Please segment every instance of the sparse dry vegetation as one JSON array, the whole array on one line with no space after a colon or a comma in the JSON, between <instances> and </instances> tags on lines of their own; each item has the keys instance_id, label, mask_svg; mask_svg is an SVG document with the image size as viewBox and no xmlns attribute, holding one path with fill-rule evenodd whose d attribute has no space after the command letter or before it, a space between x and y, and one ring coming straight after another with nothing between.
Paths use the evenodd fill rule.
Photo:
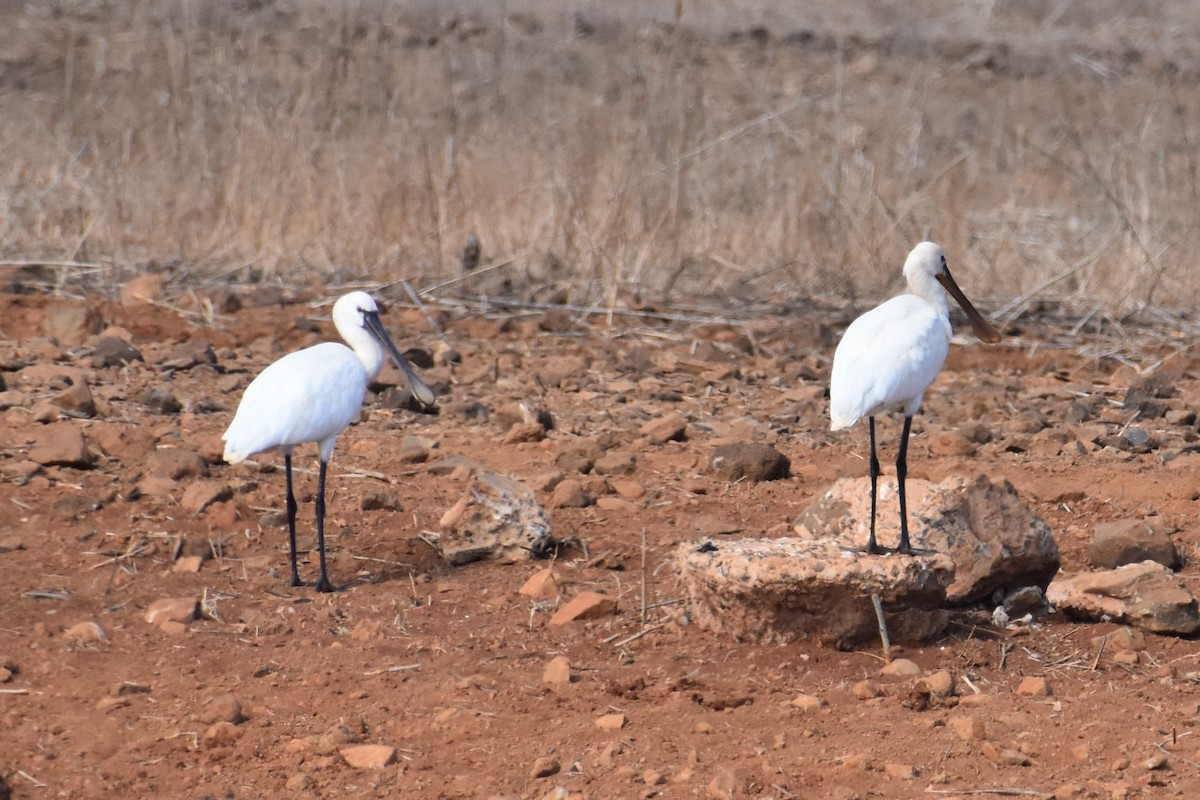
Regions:
<instances>
[{"instance_id":1,"label":"sparse dry vegetation","mask_svg":"<svg viewBox=\"0 0 1200 800\"><path fill-rule=\"evenodd\" d=\"M771 2L738 9L694 3L648 3L621 16L603 3L396 3L374 0L340 2L69 2L5 5L0 90L3 99L0 228L3 256L13 261L89 263L69 276L93 289L111 288L135 270L164 270L177 279L336 281L409 279L422 290L459 277L459 254L471 233L483 244L480 276L444 288L611 305L702 296L783 302L812 298L866 302L898 286L897 264L914 240L929 235L945 244L966 287L1012 315L1047 297L1111 311L1195 304L1200 124L1200 56L1191 48L1200 16L1185 2L942 4L819 4L802 12Z\"/></svg>"}]
</instances>

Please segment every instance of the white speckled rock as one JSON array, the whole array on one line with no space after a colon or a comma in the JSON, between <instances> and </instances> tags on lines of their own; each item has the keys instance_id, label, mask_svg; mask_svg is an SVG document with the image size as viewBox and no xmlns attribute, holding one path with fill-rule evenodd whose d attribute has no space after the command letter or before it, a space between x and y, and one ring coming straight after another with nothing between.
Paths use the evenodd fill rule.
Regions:
<instances>
[{"instance_id":1,"label":"white speckled rock","mask_svg":"<svg viewBox=\"0 0 1200 800\"><path fill-rule=\"evenodd\" d=\"M688 593L693 619L704 627L743 640L783 643L810 636L825 642L850 644L877 638L877 622L870 596L880 595L892 641L918 641L933 637L944 629L948 617L942 609L946 588L954 580L954 566L950 557L939 553L927 556L870 555L846 549L832 540L785 538L723 541L718 545L690 543L677 550L677 568Z\"/></svg>"},{"instance_id":2,"label":"white speckled rock","mask_svg":"<svg viewBox=\"0 0 1200 800\"><path fill-rule=\"evenodd\" d=\"M985 475L974 478L950 477L938 484L918 479L907 480L910 535L914 547L948 554L954 561L956 579L947 589L947 601L952 604L970 603L987 597L997 589L1010 589L1032 585L1044 588L1059 570L1059 552L1051 529L1023 502L1008 481L991 482ZM836 540L845 545L862 547L868 538L870 511L869 478L840 479L801 514L795 525L797 536ZM881 545L894 546L899 539L898 503L895 481L880 481L876 535Z\"/></svg>"}]
</instances>

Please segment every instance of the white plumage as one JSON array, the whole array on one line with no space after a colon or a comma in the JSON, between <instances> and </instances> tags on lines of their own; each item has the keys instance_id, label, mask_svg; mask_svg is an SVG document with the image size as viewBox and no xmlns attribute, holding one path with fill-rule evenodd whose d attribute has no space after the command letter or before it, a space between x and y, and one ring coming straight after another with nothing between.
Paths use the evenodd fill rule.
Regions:
<instances>
[{"instance_id":1,"label":"white plumage","mask_svg":"<svg viewBox=\"0 0 1200 800\"><path fill-rule=\"evenodd\" d=\"M910 252L903 269L910 293L894 297L854 320L846 331L835 352L831 375L830 396L831 427L834 431L850 427L866 416L870 426L872 515L867 552L879 552L875 539L876 486L879 468L875 450L874 416L898 409L905 417L897 464L901 517L900 552L913 553L908 536L904 487L907 443L913 415L919 410L925 392L941 370L947 355L952 332L945 291L950 292L966 313L980 339L993 343L1001 338L994 328L979 314L952 279L942 248L931 242L921 242Z\"/></svg>"},{"instance_id":2,"label":"white plumage","mask_svg":"<svg viewBox=\"0 0 1200 800\"><path fill-rule=\"evenodd\" d=\"M296 504L292 488L291 455L296 445L312 441L318 445L320 461L319 489L316 503L320 576L315 588L321 591L332 591L326 572L323 525L326 469L338 434L358 416L368 384L378 375L387 357L391 356L410 384L414 396L428 406L435 402L434 393L417 375L392 343L379 319L377 303L367 293L359 291L346 294L335 303L332 318L339 333L349 346L338 343L323 343L287 355L272 363L252 381L245 391L234 418L221 438L226 442L224 460L234 465L254 454L277 448L283 452L287 477L287 510L293 587L300 585L296 562L295 529Z\"/></svg>"}]
</instances>

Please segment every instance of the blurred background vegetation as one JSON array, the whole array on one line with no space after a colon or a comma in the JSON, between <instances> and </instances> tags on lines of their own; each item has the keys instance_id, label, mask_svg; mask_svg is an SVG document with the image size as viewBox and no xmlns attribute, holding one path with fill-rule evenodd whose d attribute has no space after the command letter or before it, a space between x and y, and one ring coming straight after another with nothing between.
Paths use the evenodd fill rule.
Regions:
<instances>
[{"instance_id":1,"label":"blurred background vegetation","mask_svg":"<svg viewBox=\"0 0 1200 800\"><path fill-rule=\"evenodd\" d=\"M431 2L261 0L25 3L0 1L0 254L10 272L37 264L61 291L112 291L134 273L161 272L171 280L311 284L407 281L429 298L460 293L615 307L687 302L865 304L899 288L902 257L922 237L943 243L960 283L994 313L1011 315L1043 307L1121 313L1146 307L1195 308L1200 166L1200 8L1183 1L837 2Z\"/></svg>"}]
</instances>

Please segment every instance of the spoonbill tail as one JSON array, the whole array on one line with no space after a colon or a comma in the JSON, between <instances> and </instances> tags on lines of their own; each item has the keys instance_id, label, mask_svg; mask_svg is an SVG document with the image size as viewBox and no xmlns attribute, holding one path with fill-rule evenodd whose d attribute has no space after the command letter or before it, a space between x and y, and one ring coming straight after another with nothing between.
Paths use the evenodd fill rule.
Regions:
<instances>
[{"instance_id":1,"label":"spoonbill tail","mask_svg":"<svg viewBox=\"0 0 1200 800\"><path fill-rule=\"evenodd\" d=\"M406 378L414 396L427 407L434 404L435 396L393 344L381 322L375 300L366 292L356 291L343 296L334 304L332 316L336 329L348 346L330 341L288 354L269 365L246 389L233 420L222 436L225 443L224 459L234 465L254 454L277 448L284 454L287 493L286 504L288 523L292 587L301 585L297 568L295 519L297 510L292 478L292 452L297 445L310 442L318 444L320 463L316 513L320 575L315 587L320 592L334 591L327 577L324 532L326 473L337 435L358 416L369 383L378 375L389 355Z\"/></svg>"},{"instance_id":2,"label":"spoonbill tail","mask_svg":"<svg viewBox=\"0 0 1200 800\"><path fill-rule=\"evenodd\" d=\"M852 426L865 416L868 420L870 449L871 517L867 553L890 552L877 545L875 533L877 482L880 469L876 454L875 415L891 410L901 410L905 418L896 463L900 510L901 536L897 552L914 555L908 532L905 486L907 468L906 453L913 415L920 409L924 393L940 371L947 355L952 332L945 292L949 292L966 313L978 338L991 344L1000 340L1000 334L979 314L952 278L942 248L931 242L921 242L908 254L903 270L910 292L896 296L855 319L845 332L835 352L831 375L830 398L831 429L835 431Z\"/></svg>"}]
</instances>

